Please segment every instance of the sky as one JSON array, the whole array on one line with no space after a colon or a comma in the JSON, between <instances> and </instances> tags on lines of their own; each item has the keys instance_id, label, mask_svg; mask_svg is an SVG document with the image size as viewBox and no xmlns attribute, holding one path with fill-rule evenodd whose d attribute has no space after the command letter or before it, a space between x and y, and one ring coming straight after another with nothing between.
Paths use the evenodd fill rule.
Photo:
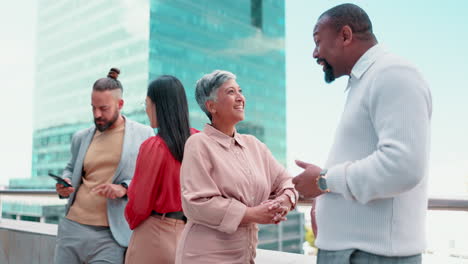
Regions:
<instances>
[{"instance_id":1,"label":"sky","mask_svg":"<svg viewBox=\"0 0 468 264\"><path fill-rule=\"evenodd\" d=\"M7 184L9 178L26 178L30 176L31 172L32 130L32 104L35 68L34 62L35 48L36 1L24 0L16 0L14 1L2 1L0 12L0 79L2 83L0 87L0 121L1 125L0 132L0 186Z\"/></svg>"},{"instance_id":2,"label":"sky","mask_svg":"<svg viewBox=\"0 0 468 264\"><path fill-rule=\"evenodd\" d=\"M467 120L468 108L468 72L467 68L468 54L466 50L468 43L466 15L468 11L468 1L459 0L433 1L412 0L376 1L349 1L359 5L367 12L373 24L373 28L379 42L389 50L403 57L417 66L427 80L431 88L433 104L431 154L429 172L430 178L429 191L432 196L464 194L468 193L468 124ZM300 159L320 165L325 163L333 138L334 132L343 109L347 77L343 77L331 84L324 84L322 67L316 64L312 57L314 46L312 33L315 22L320 14L343 1L286 1L286 48L288 132L287 140L288 154L288 169L295 175L301 171L294 164L294 159Z\"/></svg>"},{"instance_id":3,"label":"sky","mask_svg":"<svg viewBox=\"0 0 468 264\"><path fill-rule=\"evenodd\" d=\"M376 36L387 49L406 58L419 68L430 84L433 99L432 142L430 169L430 194L435 195L450 195L468 192L468 122L466 122L468 111L467 66L468 56L465 50L468 45L468 38L465 17L468 12L468 1L458 0L434 1L406 0L380 1L352 1L364 8L371 18ZM329 8L344 1L286 0L286 47L287 109L287 163L289 171L295 176L301 170L294 165L295 158L321 165L325 163L333 138L334 132L343 108L347 78L343 77L331 84L324 84L323 72L312 57L314 45L312 35L314 25L319 15ZM35 64L34 60L36 9L36 1L24 0L7 1L0 10L0 77L2 81L0 103L1 122L0 139L0 185L7 184L9 178L29 177L31 169L32 111Z\"/></svg>"}]
</instances>

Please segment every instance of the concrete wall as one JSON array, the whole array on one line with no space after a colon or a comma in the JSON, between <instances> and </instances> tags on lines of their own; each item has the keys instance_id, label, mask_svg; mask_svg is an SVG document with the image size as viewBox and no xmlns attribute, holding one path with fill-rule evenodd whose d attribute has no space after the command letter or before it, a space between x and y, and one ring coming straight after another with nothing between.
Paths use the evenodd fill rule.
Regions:
<instances>
[{"instance_id":1,"label":"concrete wall","mask_svg":"<svg viewBox=\"0 0 468 264\"><path fill-rule=\"evenodd\" d=\"M5 264L49 264L53 263L56 235L54 233L54 227L56 230L56 225L51 225L21 221L2 219L0 223L0 263Z\"/></svg>"},{"instance_id":2,"label":"concrete wall","mask_svg":"<svg viewBox=\"0 0 468 264\"><path fill-rule=\"evenodd\" d=\"M19 221L8 219L0 219L0 264L49 264L53 263L54 250L57 231L57 225L24 221ZM292 264L310 264L315 263L315 258L311 256L266 250L257 249L257 254L256 263L261 264L281 264L285 263Z\"/></svg>"}]
</instances>

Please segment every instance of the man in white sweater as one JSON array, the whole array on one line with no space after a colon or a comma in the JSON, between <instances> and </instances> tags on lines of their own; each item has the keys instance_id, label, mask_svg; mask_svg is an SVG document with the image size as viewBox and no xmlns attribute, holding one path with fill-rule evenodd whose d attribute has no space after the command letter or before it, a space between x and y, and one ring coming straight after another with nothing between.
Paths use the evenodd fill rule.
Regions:
<instances>
[{"instance_id":1,"label":"man in white sweater","mask_svg":"<svg viewBox=\"0 0 468 264\"><path fill-rule=\"evenodd\" d=\"M371 21L365 11L353 4L343 4L330 9L320 16L313 32L316 45L313 56L324 69L326 83L342 76L349 76L345 108L335 135L335 140L324 168L300 161L295 162L305 170L293 180L298 191L305 197L316 197L316 221L318 229L316 244L319 249L317 263L335 264L348 263L421 263L421 254L425 248L425 229L427 205L428 163L430 143L430 124L432 109L431 95L428 85L415 67L404 60L386 51L379 45L373 33Z\"/></svg>"}]
</instances>

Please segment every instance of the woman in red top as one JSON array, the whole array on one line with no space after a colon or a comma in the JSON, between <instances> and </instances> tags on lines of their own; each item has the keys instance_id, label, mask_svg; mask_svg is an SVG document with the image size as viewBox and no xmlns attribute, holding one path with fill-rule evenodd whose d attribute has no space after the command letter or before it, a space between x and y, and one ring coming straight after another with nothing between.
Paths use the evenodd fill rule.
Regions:
<instances>
[{"instance_id":1,"label":"woman in red top","mask_svg":"<svg viewBox=\"0 0 468 264\"><path fill-rule=\"evenodd\" d=\"M176 77L165 75L153 81L148 88L146 100L146 112L150 121L151 127L159 129L157 135L146 140L140 147L135 169L135 173L127 193L129 201L125 209L125 216L133 232L126 255L126 263L174 263L177 243L185 224L186 219L182 211L180 181L179 174L185 143L190 134L197 131L190 128L187 101L183 85Z\"/></svg>"}]
</instances>

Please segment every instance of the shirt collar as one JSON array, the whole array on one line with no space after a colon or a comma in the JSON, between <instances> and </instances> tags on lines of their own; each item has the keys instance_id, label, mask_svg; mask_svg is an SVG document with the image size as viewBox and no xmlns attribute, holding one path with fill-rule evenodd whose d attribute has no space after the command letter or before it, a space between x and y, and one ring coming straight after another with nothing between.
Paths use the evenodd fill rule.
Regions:
<instances>
[{"instance_id":1,"label":"shirt collar","mask_svg":"<svg viewBox=\"0 0 468 264\"><path fill-rule=\"evenodd\" d=\"M385 53L385 50L382 45L378 44L376 44L365 52L358 60L353 67L351 73L351 78L361 79L361 78L364 74L377 59L381 54Z\"/></svg>"},{"instance_id":2,"label":"shirt collar","mask_svg":"<svg viewBox=\"0 0 468 264\"><path fill-rule=\"evenodd\" d=\"M233 144L236 142L242 147L245 147L244 143L242 139L235 129L234 133L234 137L231 137L223 133L215 128L211 125L210 124L206 124L203 130L203 132L207 134L208 136L216 141L223 146L227 148L228 148Z\"/></svg>"}]
</instances>

